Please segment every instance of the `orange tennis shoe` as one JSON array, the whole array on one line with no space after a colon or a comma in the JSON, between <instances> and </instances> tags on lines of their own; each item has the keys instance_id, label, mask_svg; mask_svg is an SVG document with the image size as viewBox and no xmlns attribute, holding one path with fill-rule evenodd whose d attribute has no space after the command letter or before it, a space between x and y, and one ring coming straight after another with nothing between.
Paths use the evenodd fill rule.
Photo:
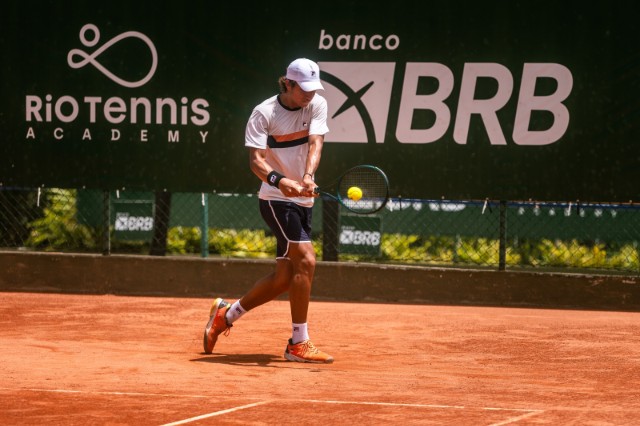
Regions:
<instances>
[{"instance_id":1,"label":"orange tennis shoe","mask_svg":"<svg viewBox=\"0 0 640 426\"><path fill-rule=\"evenodd\" d=\"M222 298L216 298L213 303L210 312L210 318L205 328L203 341L204 351L207 354L211 354L219 336L222 332L226 336L228 335L232 326L227 323L225 315L231 305Z\"/></svg>"},{"instance_id":2,"label":"orange tennis shoe","mask_svg":"<svg viewBox=\"0 0 640 426\"><path fill-rule=\"evenodd\" d=\"M285 358L290 361L313 363L333 363L334 359L333 357L317 349L309 339L294 345L290 338L284 354Z\"/></svg>"}]
</instances>

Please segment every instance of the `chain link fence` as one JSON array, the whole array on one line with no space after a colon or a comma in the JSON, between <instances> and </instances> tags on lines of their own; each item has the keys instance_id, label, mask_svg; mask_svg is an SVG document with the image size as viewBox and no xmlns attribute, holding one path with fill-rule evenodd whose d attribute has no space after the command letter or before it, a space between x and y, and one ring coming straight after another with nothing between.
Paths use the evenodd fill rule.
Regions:
<instances>
[{"instance_id":1,"label":"chain link fence","mask_svg":"<svg viewBox=\"0 0 640 426\"><path fill-rule=\"evenodd\" d=\"M395 198L378 214L367 216L349 214L333 201L319 199L314 208L314 243L320 259L335 261L358 261L452 267L490 268L503 270L530 269L550 271L638 274L640 270L638 243L640 239L640 204L598 204L486 201L412 200ZM0 188L0 249L112 254L176 255L271 258L275 256L276 241L260 217L256 194L185 193L81 190L77 189L22 189Z\"/></svg>"}]
</instances>

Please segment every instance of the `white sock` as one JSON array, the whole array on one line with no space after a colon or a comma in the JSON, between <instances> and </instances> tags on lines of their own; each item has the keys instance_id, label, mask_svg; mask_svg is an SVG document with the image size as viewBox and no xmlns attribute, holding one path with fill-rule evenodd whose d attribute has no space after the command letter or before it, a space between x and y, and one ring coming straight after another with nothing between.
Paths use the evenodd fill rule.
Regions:
<instances>
[{"instance_id":1,"label":"white sock","mask_svg":"<svg viewBox=\"0 0 640 426\"><path fill-rule=\"evenodd\" d=\"M234 322L244 315L247 311L240 305L239 300L235 302L234 302L228 310L225 317L229 325L233 324Z\"/></svg>"},{"instance_id":2,"label":"white sock","mask_svg":"<svg viewBox=\"0 0 640 426\"><path fill-rule=\"evenodd\" d=\"M297 324L292 322L292 339L293 345L309 339L307 323Z\"/></svg>"}]
</instances>

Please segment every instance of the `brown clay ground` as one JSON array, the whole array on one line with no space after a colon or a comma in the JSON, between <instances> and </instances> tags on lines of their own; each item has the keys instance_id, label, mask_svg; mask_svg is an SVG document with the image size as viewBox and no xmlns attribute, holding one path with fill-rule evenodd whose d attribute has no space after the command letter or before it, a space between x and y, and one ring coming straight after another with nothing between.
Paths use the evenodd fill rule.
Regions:
<instances>
[{"instance_id":1,"label":"brown clay ground","mask_svg":"<svg viewBox=\"0 0 640 426\"><path fill-rule=\"evenodd\" d=\"M73 295L0 292L0 424L44 424L79 425L180 424L199 425L344 424L509 425L633 425L640 420L640 313L472 307L311 302L310 334L317 346L335 356L336 362L329 366L285 362L282 353L291 329L287 302L275 301L251 312L234 325L229 337L222 337L212 355L203 354L201 340L209 309L210 299Z\"/></svg>"}]
</instances>

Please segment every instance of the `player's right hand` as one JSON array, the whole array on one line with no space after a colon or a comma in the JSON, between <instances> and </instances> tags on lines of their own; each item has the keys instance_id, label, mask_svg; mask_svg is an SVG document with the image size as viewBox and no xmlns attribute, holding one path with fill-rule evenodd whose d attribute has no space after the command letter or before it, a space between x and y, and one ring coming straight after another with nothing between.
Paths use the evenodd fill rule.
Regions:
<instances>
[{"instance_id":1,"label":"player's right hand","mask_svg":"<svg viewBox=\"0 0 640 426\"><path fill-rule=\"evenodd\" d=\"M280 179L279 187L280 191L287 197L302 197L300 196L308 197L313 195L308 195L308 190L301 183L291 179L287 178Z\"/></svg>"}]
</instances>

